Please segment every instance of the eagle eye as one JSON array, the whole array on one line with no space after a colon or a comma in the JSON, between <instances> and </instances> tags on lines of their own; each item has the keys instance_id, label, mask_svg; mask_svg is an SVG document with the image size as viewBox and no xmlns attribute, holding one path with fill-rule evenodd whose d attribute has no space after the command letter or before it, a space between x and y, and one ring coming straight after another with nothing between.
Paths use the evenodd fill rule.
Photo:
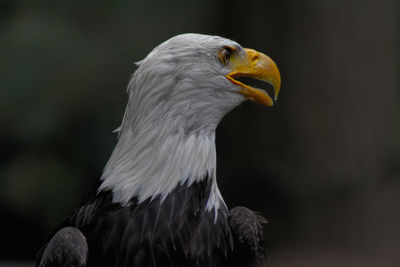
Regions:
<instances>
[{"instance_id":1,"label":"eagle eye","mask_svg":"<svg viewBox=\"0 0 400 267\"><path fill-rule=\"evenodd\" d=\"M224 65L228 65L229 63L231 54L234 49L235 48L231 47L225 46L225 47L221 49L218 55L219 57L220 63L221 61Z\"/></svg>"}]
</instances>

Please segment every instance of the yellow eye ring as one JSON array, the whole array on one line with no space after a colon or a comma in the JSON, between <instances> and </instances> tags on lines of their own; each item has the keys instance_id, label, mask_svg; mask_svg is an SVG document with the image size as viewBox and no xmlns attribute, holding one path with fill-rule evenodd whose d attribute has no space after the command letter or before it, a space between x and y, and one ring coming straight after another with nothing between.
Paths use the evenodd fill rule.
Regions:
<instances>
[{"instance_id":1,"label":"yellow eye ring","mask_svg":"<svg viewBox=\"0 0 400 267\"><path fill-rule=\"evenodd\" d=\"M224 65L228 65L229 64L231 55L234 49L234 47L226 46L224 48L220 50L219 54L218 54L220 62L224 64Z\"/></svg>"}]
</instances>

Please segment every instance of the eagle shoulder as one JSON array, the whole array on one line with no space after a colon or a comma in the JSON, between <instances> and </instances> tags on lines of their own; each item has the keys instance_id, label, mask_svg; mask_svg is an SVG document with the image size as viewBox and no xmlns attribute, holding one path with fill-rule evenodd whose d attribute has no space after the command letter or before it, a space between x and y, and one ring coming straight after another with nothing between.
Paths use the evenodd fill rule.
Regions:
<instances>
[{"instance_id":1,"label":"eagle shoulder","mask_svg":"<svg viewBox=\"0 0 400 267\"><path fill-rule=\"evenodd\" d=\"M264 266L266 259L265 251L263 243L263 229L262 224L267 222L262 216L257 214L249 209L245 207L238 206L230 210L228 220L234 239L234 248L232 260L232 266L248 266L254 264L257 266Z\"/></svg>"},{"instance_id":2,"label":"eagle shoulder","mask_svg":"<svg viewBox=\"0 0 400 267\"><path fill-rule=\"evenodd\" d=\"M39 259L36 266L41 267L82 267L86 266L87 259L88 253L88 247L85 236L83 234L80 230L74 227L64 227L57 232L47 245L44 246L38 254Z\"/></svg>"}]
</instances>

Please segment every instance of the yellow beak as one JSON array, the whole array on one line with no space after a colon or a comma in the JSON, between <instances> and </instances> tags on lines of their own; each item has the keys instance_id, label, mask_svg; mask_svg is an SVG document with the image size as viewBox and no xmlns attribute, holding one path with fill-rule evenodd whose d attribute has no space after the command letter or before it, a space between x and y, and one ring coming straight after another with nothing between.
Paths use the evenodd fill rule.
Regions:
<instances>
[{"instance_id":1,"label":"yellow beak","mask_svg":"<svg viewBox=\"0 0 400 267\"><path fill-rule=\"evenodd\" d=\"M270 83L274 89L274 99L276 102L281 86L281 80L280 73L274 61L264 54L251 49L244 49L246 53L246 57L239 57L239 56L231 58L232 67L233 71L226 76L232 83L241 87L241 91L239 93L243 95L247 98L257 103L267 106L273 106L273 101L266 91L251 87L235 79L235 78L246 77L253 78Z\"/></svg>"}]
</instances>

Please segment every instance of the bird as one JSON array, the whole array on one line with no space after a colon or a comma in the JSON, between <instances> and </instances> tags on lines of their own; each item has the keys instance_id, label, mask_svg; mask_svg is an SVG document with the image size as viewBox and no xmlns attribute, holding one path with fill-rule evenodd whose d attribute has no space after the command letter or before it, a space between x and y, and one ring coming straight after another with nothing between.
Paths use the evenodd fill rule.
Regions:
<instances>
[{"instance_id":1,"label":"bird","mask_svg":"<svg viewBox=\"0 0 400 267\"><path fill-rule=\"evenodd\" d=\"M118 141L100 177L98 187L82 206L73 211L54 231L49 240L37 253L36 267L59 266L106 266L110 267L135 266L171 267L188 266L264 266L266 257L263 241L263 225L266 221L262 216L245 207L240 206L229 209L222 196L217 184L215 134L217 126L226 114L247 99L270 108L277 99L281 85L281 77L276 63L268 56L255 50L243 47L235 41L223 37L190 33L175 36L158 45L142 60L136 63L137 67L127 86L128 101L121 125L118 129ZM244 79L262 81L273 86L273 97L265 90L251 86Z\"/></svg>"}]
</instances>

